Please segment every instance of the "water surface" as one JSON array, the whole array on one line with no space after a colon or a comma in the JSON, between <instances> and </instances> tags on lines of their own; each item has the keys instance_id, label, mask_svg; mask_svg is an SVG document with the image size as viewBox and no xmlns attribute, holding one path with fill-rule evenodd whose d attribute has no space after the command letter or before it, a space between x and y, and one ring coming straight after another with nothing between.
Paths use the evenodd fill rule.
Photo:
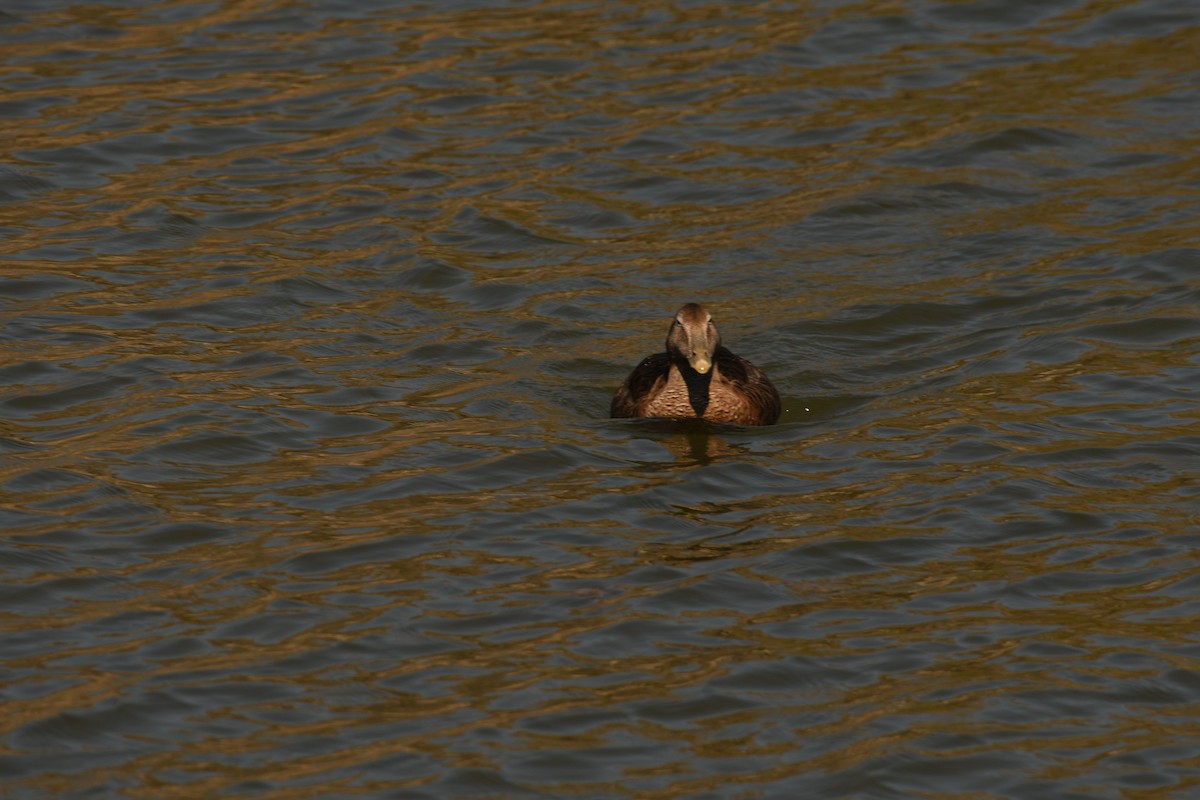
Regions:
<instances>
[{"instance_id":1,"label":"water surface","mask_svg":"<svg viewBox=\"0 0 1200 800\"><path fill-rule=\"evenodd\" d=\"M1200 406L1200 16L1187 1L798 3L17 2L0 14L0 470L0 779L13 797L522 797L1187 798L1200 791L1199 638ZM641 357L660 347L673 310L691 300L710 306L729 345L767 370L785 397L779 426L710 432L606 418L610 393Z\"/></svg>"}]
</instances>

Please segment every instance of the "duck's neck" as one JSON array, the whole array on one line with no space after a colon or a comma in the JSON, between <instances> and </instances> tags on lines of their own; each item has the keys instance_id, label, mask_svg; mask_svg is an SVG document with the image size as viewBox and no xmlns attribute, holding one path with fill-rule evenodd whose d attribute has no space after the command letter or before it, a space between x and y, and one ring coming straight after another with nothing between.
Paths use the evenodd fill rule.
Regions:
<instances>
[{"instance_id":1,"label":"duck's neck","mask_svg":"<svg viewBox=\"0 0 1200 800\"><path fill-rule=\"evenodd\" d=\"M709 403L711 382L716 370L716 363L706 374L701 374L692 368L686 360L676 361L676 366L687 387L689 402L698 418L703 417Z\"/></svg>"}]
</instances>

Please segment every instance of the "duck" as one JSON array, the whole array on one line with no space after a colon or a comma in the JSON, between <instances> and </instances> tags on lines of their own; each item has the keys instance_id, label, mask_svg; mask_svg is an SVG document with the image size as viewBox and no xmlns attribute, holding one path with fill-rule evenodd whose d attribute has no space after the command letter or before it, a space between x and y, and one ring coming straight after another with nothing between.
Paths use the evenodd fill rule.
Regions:
<instances>
[{"instance_id":1,"label":"duck","mask_svg":"<svg viewBox=\"0 0 1200 800\"><path fill-rule=\"evenodd\" d=\"M779 394L767 375L755 365L724 347L711 315L702 305L693 302L682 305L672 321L666 337L666 351L647 356L630 373L613 397L610 412L611 418L640 418L697 419L712 423L751 426L772 425L778 420L781 410Z\"/></svg>"}]
</instances>

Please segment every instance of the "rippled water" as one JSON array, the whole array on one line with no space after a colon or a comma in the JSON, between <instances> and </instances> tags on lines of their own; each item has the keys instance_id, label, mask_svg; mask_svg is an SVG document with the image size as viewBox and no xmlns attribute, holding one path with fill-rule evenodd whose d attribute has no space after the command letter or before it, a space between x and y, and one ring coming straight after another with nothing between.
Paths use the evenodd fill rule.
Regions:
<instances>
[{"instance_id":1,"label":"rippled water","mask_svg":"<svg viewBox=\"0 0 1200 800\"><path fill-rule=\"evenodd\" d=\"M0 780L11 797L343 797L1186 798L1200 793L1200 564L1200 76L1200 14L1192 0L736 3L72 2L15 0L1 13L0 338ZM671 312L693 299L712 308L728 343L772 375L787 408L777 427L714 432L606 418L610 393L639 358L660 346Z\"/></svg>"}]
</instances>

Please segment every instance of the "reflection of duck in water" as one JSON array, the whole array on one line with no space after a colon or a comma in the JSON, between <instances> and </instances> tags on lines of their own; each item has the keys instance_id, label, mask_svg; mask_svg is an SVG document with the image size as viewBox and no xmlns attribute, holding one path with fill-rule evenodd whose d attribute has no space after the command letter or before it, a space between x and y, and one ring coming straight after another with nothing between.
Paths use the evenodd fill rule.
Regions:
<instances>
[{"instance_id":1,"label":"reflection of duck in water","mask_svg":"<svg viewBox=\"0 0 1200 800\"><path fill-rule=\"evenodd\" d=\"M779 395L769 379L760 369L721 345L719 335L709 313L697 303L688 303L678 311L668 333L665 352L648 356L637 366L617 391L611 403L611 416L615 418L635 417L696 418L709 422L745 425L770 425L778 419L781 407Z\"/></svg>"}]
</instances>

